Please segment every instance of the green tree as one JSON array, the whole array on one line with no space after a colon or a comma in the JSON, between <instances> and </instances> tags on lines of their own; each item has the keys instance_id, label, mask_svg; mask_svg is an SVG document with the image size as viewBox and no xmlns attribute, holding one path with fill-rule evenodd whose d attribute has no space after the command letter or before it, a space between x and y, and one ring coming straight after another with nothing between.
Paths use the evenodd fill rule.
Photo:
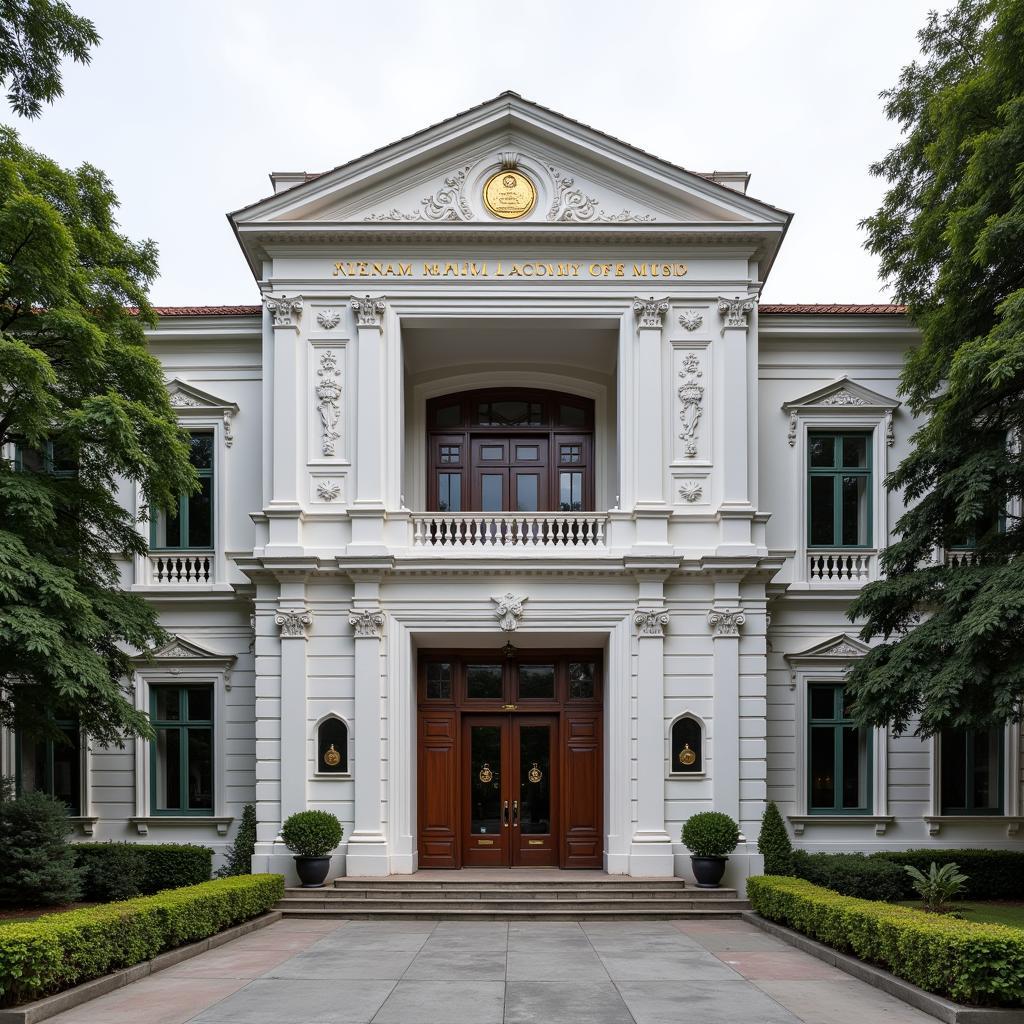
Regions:
<instances>
[{"instance_id":1,"label":"green tree","mask_svg":"<svg viewBox=\"0 0 1024 1024\"><path fill-rule=\"evenodd\" d=\"M147 351L143 329L155 320L146 292L158 269L155 244L130 240L117 230L115 195L106 176L89 164L69 171L21 144L14 131L0 126L0 444L16 458L0 458L0 725L15 725L29 733L45 734L54 707L77 714L83 727L100 742L116 742L126 734L148 734L148 720L127 698L122 684L130 668L127 652L165 640L153 610L140 598L121 589L117 559L146 553L146 543L134 516L118 504L118 486L140 489L146 503L164 507L179 493L197 487L189 462L187 435L176 426L158 361Z\"/></svg>"},{"instance_id":2,"label":"green tree","mask_svg":"<svg viewBox=\"0 0 1024 1024\"><path fill-rule=\"evenodd\" d=\"M39 117L44 102L51 102L63 94L60 66L63 58L68 57L81 64L88 64L91 59L90 49L101 41L91 20L76 15L63 0L0 0L0 82L8 87L7 98L14 111L23 117Z\"/></svg>"},{"instance_id":3,"label":"green tree","mask_svg":"<svg viewBox=\"0 0 1024 1024\"><path fill-rule=\"evenodd\" d=\"M768 875L790 876L794 874L793 848L782 816L775 802L769 800L762 818L758 841L758 851L764 859L764 873Z\"/></svg>"},{"instance_id":4,"label":"green tree","mask_svg":"<svg viewBox=\"0 0 1024 1024\"><path fill-rule=\"evenodd\" d=\"M886 578L867 586L850 610L851 618L865 621L861 636L882 641L853 671L849 680L859 722L905 729L918 717L922 736L949 726L985 726L1021 718L1024 679L1024 535L1017 512L1024 485L1020 446L1024 421L1024 60L1024 2L1020 0L960 0L946 15L932 14L919 36L922 57L904 69L896 87L884 94L886 114L902 128L902 140L871 170L889 184L881 208L865 221L868 249L880 257L881 270L921 331L922 341L907 357L900 387L912 412L924 420L914 434L912 451L886 481L889 488L902 493L908 508L896 525L897 538L881 556ZM970 543L971 565L931 565L933 548Z\"/></svg>"}]
</instances>

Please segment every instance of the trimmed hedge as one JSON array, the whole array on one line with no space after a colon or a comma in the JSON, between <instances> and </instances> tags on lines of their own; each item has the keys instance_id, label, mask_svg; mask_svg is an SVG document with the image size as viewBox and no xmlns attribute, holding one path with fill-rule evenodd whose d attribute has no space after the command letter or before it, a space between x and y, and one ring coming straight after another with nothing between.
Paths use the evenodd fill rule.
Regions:
<instances>
[{"instance_id":1,"label":"trimmed hedge","mask_svg":"<svg viewBox=\"0 0 1024 1024\"><path fill-rule=\"evenodd\" d=\"M932 861L939 866L949 863L956 863L968 878L960 898L970 900L1024 900L1024 851L985 849L915 849L906 851L874 853L869 859L887 861L901 866L912 865L926 874ZM909 878L904 872L904 900L916 897Z\"/></svg>"},{"instance_id":2,"label":"trimmed hedge","mask_svg":"<svg viewBox=\"0 0 1024 1024\"><path fill-rule=\"evenodd\" d=\"M881 966L912 984L962 1003L999 1006L1018 1005L1024 998L1024 932L1006 926L973 923L903 907L840 895L801 879L775 876L759 876L748 879L747 894L754 909L767 919L784 924L833 948Z\"/></svg>"},{"instance_id":3,"label":"trimmed hedge","mask_svg":"<svg viewBox=\"0 0 1024 1024\"><path fill-rule=\"evenodd\" d=\"M249 875L222 879L101 906L45 915L33 921L0 924L0 1005L10 1006L40 998L114 971L148 960L167 950L202 939L268 911L284 894L284 881L281 875Z\"/></svg>"},{"instance_id":4,"label":"trimmed hedge","mask_svg":"<svg viewBox=\"0 0 1024 1024\"><path fill-rule=\"evenodd\" d=\"M793 872L795 876L847 896L893 902L914 896L909 877L901 865L856 853L811 853L795 851L792 858Z\"/></svg>"},{"instance_id":5,"label":"trimmed hedge","mask_svg":"<svg viewBox=\"0 0 1024 1024\"><path fill-rule=\"evenodd\" d=\"M85 899L100 901L129 898L140 894L149 895L168 889L197 885L209 880L211 876L213 850L207 847L185 844L115 843L73 843L77 865L84 869Z\"/></svg>"}]
</instances>

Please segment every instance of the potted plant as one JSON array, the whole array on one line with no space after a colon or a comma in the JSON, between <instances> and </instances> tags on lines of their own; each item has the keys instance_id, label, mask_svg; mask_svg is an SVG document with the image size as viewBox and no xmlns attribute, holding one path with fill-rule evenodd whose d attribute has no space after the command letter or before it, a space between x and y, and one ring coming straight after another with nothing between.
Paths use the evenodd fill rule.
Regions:
<instances>
[{"instance_id":1,"label":"potted plant","mask_svg":"<svg viewBox=\"0 0 1024 1024\"><path fill-rule=\"evenodd\" d=\"M322 887L329 869L330 854L340 843L344 831L337 818L332 813L316 810L308 810L293 814L286 819L281 830L281 837L286 846L293 852L297 872L302 886L307 888Z\"/></svg>"},{"instance_id":2,"label":"potted plant","mask_svg":"<svg viewBox=\"0 0 1024 1024\"><path fill-rule=\"evenodd\" d=\"M682 829L682 840L691 853L691 863L697 886L704 888L717 888L723 876L728 856L737 846L740 836L738 824L726 814L714 811L697 813L686 821Z\"/></svg>"}]
</instances>

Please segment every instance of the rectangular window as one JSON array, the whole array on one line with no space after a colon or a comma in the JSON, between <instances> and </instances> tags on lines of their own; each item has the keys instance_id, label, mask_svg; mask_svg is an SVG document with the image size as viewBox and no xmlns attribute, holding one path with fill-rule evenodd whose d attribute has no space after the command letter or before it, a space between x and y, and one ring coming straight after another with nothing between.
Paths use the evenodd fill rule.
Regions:
<instances>
[{"instance_id":1,"label":"rectangular window","mask_svg":"<svg viewBox=\"0 0 1024 1024\"><path fill-rule=\"evenodd\" d=\"M811 814L868 814L870 809L871 731L859 728L852 722L843 684L815 684L808 686L808 807Z\"/></svg>"},{"instance_id":2,"label":"rectangular window","mask_svg":"<svg viewBox=\"0 0 1024 1024\"><path fill-rule=\"evenodd\" d=\"M61 478L75 477L78 472L78 463L73 454L59 442L47 441L40 450L20 443L15 445L15 470L22 471L44 473Z\"/></svg>"},{"instance_id":3,"label":"rectangular window","mask_svg":"<svg viewBox=\"0 0 1024 1024\"><path fill-rule=\"evenodd\" d=\"M62 740L44 739L28 740L16 735L16 787L19 792L42 791L61 800L67 805L69 815L76 816L81 813L81 756L80 733L77 719L54 719L54 724L63 736Z\"/></svg>"},{"instance_id":4,"label":"rectangular window","mask_svg":"<svg viewBox=\"0 0 1024 1024\"><path fill-rule=\"evenodd\" d=\"M830 433L811 433L808 438L808 545L814 547L869 547L872 542L871 502L872 496L871 435L867 433L846 434Z\"/></svg>"},{"instance_id":5,"label":"rectangular window","mask_svg":"<svg viewBox=\"0 0 1024 1024\"><path fill-rule=\"evenodd\" d=\"M1003 731L1000 727L986 730L948 729L942 731L940 750L940 805L942 815L997 815L1002 813L1003 797Z\"/></svg>"},{"instance_id":6,"label":"rectangular window","mask_svg":"<svg viewBox=\"0 0 1024 1024\"><path fill-rule=\"evenodd\" d=\"M213 691L211 686L153 686L150 695L150 718L157 737L151 745L151 813L155 815L211 815L213 811Z\"/></svg>"},{"instance_id":7,"label":"rectangular window","mask_svg":"<svg viewBox=\"0 0 1024 1024\"><path fill-rule=\"evenodd\" d=\"M191 495L180 494L175 508L154 513L151 519L150 546L154 549L198 549L209 550L214 547L214 435L210 433L191 433L190 461L199 476L200 490Z\"/></svg>"}]
</instances>

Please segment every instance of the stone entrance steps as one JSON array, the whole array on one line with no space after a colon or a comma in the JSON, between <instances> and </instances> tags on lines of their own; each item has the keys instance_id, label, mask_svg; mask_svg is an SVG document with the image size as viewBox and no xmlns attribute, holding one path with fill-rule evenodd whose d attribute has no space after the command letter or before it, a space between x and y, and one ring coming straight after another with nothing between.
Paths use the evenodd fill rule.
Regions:
<instances>
[{"instance_id":1,"label":"stone entrance steps","mask_svg":"<svg viewBox=\"0 0 1024 1024\"><path fill-rule=\"evenodd\" d=\"M573 881L571 871L568 878L508 879L485 882L478 877L447 881L416 881L414 876L389 880L344 878L323 889L289 888L277 908L289 917L311 919L334 917L362 920L383 919L510 920L623 920L704 919L736 917L750 906L732 889L705 890L688 887L679 879L635 879L607 876L603 880Z\"/></svg>"}]
</instances>

